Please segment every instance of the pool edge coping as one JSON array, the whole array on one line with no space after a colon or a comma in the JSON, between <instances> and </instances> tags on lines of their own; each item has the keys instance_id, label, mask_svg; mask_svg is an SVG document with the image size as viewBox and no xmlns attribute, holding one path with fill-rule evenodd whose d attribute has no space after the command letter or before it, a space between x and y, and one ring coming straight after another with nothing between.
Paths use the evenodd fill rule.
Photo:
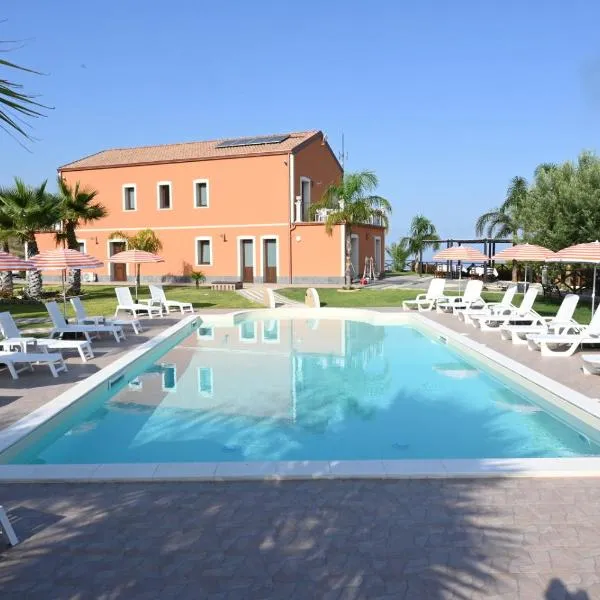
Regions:
<instances>
[{"instance_id":1,"label":"pool edge coping","mask_svg":"<svg viewBox=\"0 0 600 600\"><path fill-rule=\"evenodd\" d=\"M600 457L564 457L560 458L487 459L421 459L330 461L277 461L231 462L72 464L58 465L0 465L0 483L17 482L120 482L273 480L360 479L444 478L461 479L500 477L600 477ZM570 388L499 352L418 313L399 311L379 311L371 309L331 308L310 309L302 307L273 309L248 309L216 314L195 314L187 316L32 412L0 432L0 454L17 443L35 429L76 402L83 396L111 379L141 357L197 319L218 325L220 321L235 322L239 317L251 315L261 318L275 315L279 318L340 318L359 318L364 321L379 324L416 321L523 378L595 417L600 419L600 402Z\"/></svg>"}]
</instances>

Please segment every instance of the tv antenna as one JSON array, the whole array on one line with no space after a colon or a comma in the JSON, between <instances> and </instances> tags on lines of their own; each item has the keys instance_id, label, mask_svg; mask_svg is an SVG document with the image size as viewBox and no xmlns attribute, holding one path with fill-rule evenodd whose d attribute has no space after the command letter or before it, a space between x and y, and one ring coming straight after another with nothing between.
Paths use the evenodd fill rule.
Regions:
<instances>
[{"instance_id":1,"label":"tv antenna","mask_svg":"<svg viewBox=\"0 0 600 600\"><path fill-rule=\"evenodd\" d=\"M338 158L340 162L342 169L344 169L348 156L347 152L345 150L345 142L344 135L342 132L341 152L338 153Z\"/></svg>"}]
</instances>

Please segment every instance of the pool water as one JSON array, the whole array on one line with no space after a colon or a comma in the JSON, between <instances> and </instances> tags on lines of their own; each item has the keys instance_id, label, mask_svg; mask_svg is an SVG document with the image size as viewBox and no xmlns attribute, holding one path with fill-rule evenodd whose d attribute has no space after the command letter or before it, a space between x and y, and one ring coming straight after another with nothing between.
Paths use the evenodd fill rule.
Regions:
<instances>
[{"instance_id":1,"label":"pool water","mask_svg":"<svg viewBox=\"0 0 600 600\"><path fill-rule=\"evenodd\" d=\"M135 368L109 392L93 393L42 427L1 456L2 462L17 464L120 463L218 461L403 459L408 458L493 458L564 457L600 454L600 447L541 408L538 399L505 382L437 340L407 325L377 326L360 322L331 319L323 320L245 320L232 327L210 327L204 324L154 362Z\"/></svg>"}]
</instances>

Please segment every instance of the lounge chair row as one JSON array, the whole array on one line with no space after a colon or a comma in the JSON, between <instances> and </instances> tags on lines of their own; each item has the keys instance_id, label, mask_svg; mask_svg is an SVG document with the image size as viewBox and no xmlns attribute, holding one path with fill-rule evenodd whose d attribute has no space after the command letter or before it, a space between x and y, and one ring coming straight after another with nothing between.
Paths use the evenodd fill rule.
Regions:
<instances>
[{"instance_id":1,"label":"lounge chair row","mask_svg":"<svg viewBox=\"0 0 600 600\"><path fill-rule=\"evenodd\" d=\"M13 378L17 379L19 373L26 369L33 370L34 363L47 365L54 377L68 369L62 355L63 351L72 350L77 352L83 362L95 358L91 344L92 340L104 333L113 335L117 343L125 338L125 328L130 327L136 335L144 330L136 315L140 312L146 312L151 319L156 314L162 316L164 309L167 314L171 308L179 309L182 313L193 310L191 303L172 301L167 300L163 290L158 286L150 286L152 298L144 303L135 303L128 287L115 288L118 302L115 318L122 310L132 313L134 317L130 319L107 318L99 315L87 315L81 299L77 297L70 299L76 315L76 323L67 323L56 302L47 302L46 307L53 326L47 338L23 337L9 311L0 313L0 364L5 364ZM80 335L85 339L71 339L65 335Z\"/></svg>"},{"instance_id":2,"label":"lounge chair row","mask_svg":"<svg viewBox=\"0 0 600 600\"><path fill-rule=\"evenodd\" d=\"M527 344L530 350L540 350L543 356L571 356L582 346L596 344L600 344L600 311L596 311L588 325L578 323L574 318L574 314L580 297L572 293L565 296L556 314L551 317L543 317L533 309L539 291L538 287L529 287L518 307L513 304L517 289L516 285L509 286L500 302L487 304L481 297L481 281L469 281L462 298L450 297L443 295L444 281L433 279L428 292L411 301L403 303L405 309L431 310L435 307L440 312L451 312L464 322L485 331L499 331L503 339L510 340L514 344ZM583 356L589 372L600 371L600 357Z\"/></svg>"}]
</instances>

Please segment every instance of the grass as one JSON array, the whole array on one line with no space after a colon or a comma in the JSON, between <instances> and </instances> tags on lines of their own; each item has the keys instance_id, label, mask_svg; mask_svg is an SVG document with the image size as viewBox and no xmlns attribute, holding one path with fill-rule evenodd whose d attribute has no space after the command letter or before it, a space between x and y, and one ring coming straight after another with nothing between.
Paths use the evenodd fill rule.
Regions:
<instances>
[{"instance_id":1,"label":"grass","mask_svg":"<svg viewBox=\"0 0 600 600\"><path fill-rule=\"evenodd\" d=\"M424 290L385 289L381 290L367 288L356 291L343 293L334 288L317 288L322 306L339 307L400 307L403 300L413 299L418 293L422 293ZM553 298L541 298L534 304L534 308L541 316L553 316L556 312L561 301ZM303 302L306 288L281 288L277 292L291 299ZM591 310L589 305L582 304L576 309L574 318L581 324L589 323L591 317ZM483 297L486 301L499 301L503 294L495 292L484 292ZM519 304L523 295L517 295L514 301ZM450 296L454 292L448 292Z\"/></svg>"},{"instance_id":2,"label":"grass","mask_svg":"<svg viewBox=\"0 0 600 600\"><path fill-rule=\"evenodd\" d=\"M213 291L206 287L197 288L186 286L165 286L165 291L168 298L186 302L191 302L196 309L209 308L255 308L260 306L232 291ZM83 286L82 300L89 315L111 315L114 311L117 303L113 285L95 285L93 286ZM46 317L47 313L43 303L35 304L1 303L0 311L10 311L14 316L31 318L36 317ZM149 298L150 296L147 286L140 286L139 299ZM74 312L69 302L67 308L67 317L74 317ZM58 291L57 286L45 286L44 291Z\"/></svg>"}]
</instances>

